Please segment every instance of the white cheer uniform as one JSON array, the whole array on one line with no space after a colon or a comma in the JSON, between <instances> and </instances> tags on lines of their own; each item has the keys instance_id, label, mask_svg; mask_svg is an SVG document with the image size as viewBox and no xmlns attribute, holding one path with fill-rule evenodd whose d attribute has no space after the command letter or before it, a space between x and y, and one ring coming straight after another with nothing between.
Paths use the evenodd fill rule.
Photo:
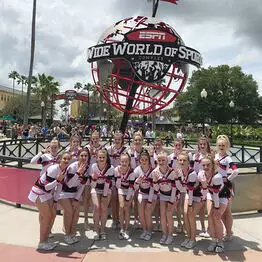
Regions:
<instances>
[{"instance_id":1,"label":"white cheer uniform","mask_svg":"<svg viewBox=\"0 0 262 262\"><path fill-rule=\"evenodd\" d=\"M89 167L87 167L82 176L77 172L79 165L78 161L76 161L69 165L66 171L64 180L61 187L59 187L59 192L57 192L58 196L58 200L63 199L72 198L76 200L80 200L84 190L86 184L90 183L89 171Z\"/></svg>"},{"instance_id":2,"label":"white cheer uniform","mask_svg":"<svg viewBox=\"0 0 262 262\"><path fill-rule=\"evenodd\" d=\"M106 165L106 167L102 170L99 169L97 163L95 163L91 166L90 175L92 179L91 182L91 194L95 193L99 194L103 194L103 196L108 196L110 193L111 195L111 188L115 181L114 167L111 165ZM93 179L93 175L94 173L97 177L97 180Z\"/></svg>"},{"instance_id":3,"label":"white cheer uniform","mask_svg":"<svg viewBox=\"0 0 262 262\"><path fill-rule=\"evenodd\" d=\"M57 177L61 172L61 170L59 164L54 164L56 165L49 166L45 173L41 175L41 177L37 179L28 196L29 200L35 203L38 196L41 202L45 202L53 198L56 202L56 197L55 190L59 183L56 179Z\"/></svg>"},{"instance_id":4,"label":"white cheer uniform","mask_svg":"<svg viewBox=\"0 0 262 262\"><path fill-rule=\"evenodd\" d=\"M42 166L42 168L40 172L40 176L45 173L48 167L58 163L60 159L60 157L59 155L55 156L53 156L49 153L45 153L39 152L38 154L31 159L30 163L33 164L41 164Z\"/></svg>"}]
</instances>

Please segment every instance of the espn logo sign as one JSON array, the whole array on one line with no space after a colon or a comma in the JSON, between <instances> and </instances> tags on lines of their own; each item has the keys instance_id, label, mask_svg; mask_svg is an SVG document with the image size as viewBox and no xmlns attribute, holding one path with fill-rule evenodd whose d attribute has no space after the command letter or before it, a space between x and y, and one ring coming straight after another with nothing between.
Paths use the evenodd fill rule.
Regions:
<instances>
[{"instance_id":1,"label":"espn logo sign","mask_svg":"<svg viewBox=\"0 0 262 262\"><path fill-rule=\"evenodd\" d=\"M155 40L156 41L166 40L166 34L164 32L160 32L146 31L143 31L139 32L139 39Z\"/></svg>"}]
</instances>

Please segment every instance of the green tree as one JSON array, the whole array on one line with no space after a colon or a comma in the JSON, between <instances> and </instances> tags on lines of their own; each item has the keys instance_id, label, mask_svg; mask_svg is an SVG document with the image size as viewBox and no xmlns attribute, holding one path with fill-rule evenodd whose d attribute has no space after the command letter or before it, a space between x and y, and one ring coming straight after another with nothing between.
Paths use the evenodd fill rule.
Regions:
<instances>
[{"instance_id":1,"label":"green tree","mask_svg":"<svg viewBox=\"0 0 262 262\"><path fill-rule=\"evenodd\" d=\"M241 67L237 66L231 67L227 65L223 65L216 67L210 67L206 69L203 68L193 73L186 91L179 96L175 104L175 108L180 116L181 121L189 121L195 123L202 123L203 121L221 123L229 123L232 118L234 122L243 123L255 123L258 119L261 106L261 101L258 92L258 85L251 75L243 74ZM207 93L207 98L202 98L200 94L203 89L205 89ZM234 101L234 107L230 107L230 101Z\"/></svg>"},{"instance_id":2,"label":"green tree","mask_svg":"<svg viewBox=\"0 0 262 262\"><path fill-rule=\"evenodd\" d=\"M74 89L77 89L79 92L82 88L83 90L83 87L81 83L80 82L76 82L74 86Z\"/></svg>"},{"instance_id":3,"label":"green tree","mask_svg":"<svg viewBox=\"0 0 262 262\"><path fill-rule=\"evenodd\" d=\"M13 116L16 120L18 122L22 122L23 120L25 107L26 107L23 96L22 95L18 95L6 102L5 106L2 111L3 115L9 115ZM38 97L33 95L30 100L30 115L38 115L41 113L41 109L39 106L39 101Z\"/></svg>"},{"instance_id":4,"label":"green tree","mask_svg":"<svg viewBox=\"0 0 262 262\"><path fill-rule=\"evenodd\" d=\"M54 112L54 96L59 93L59 83L55 80L53 76L47 76L44 74L38 74L38 78L32 78L32 82L33 84L32 89L32 93L36 95L39 99L45 103L45 105L43 113L43 124L45 127L46 121L46 116L48 111L50 110L51 120L52 123Z\"/></svg>"},{"instance_id":5,"label":"green tree","mask_svg":"<svg viewBox=\"0 0 262 262\"><path fill-rule=\"evenodd\" d=\"M28 84L28 78L27 77L23 75L19 75L17 82L18 86L19 85L21 84L22 94L23 97L24 90L24 86Z\"/></svg>"},{"instance_id":6,"label":"green tree","mask_svg":"<svg viewBox=\"0 0 262 262\"><path fill-rule=\"evenodd\" d=\"M8 76L9 79L12 79L13 85L13 98L14 96L15 82L18 78L19 79L20 76L19 75L16 71L11 71Z\"/></svg>"}]
</instances>

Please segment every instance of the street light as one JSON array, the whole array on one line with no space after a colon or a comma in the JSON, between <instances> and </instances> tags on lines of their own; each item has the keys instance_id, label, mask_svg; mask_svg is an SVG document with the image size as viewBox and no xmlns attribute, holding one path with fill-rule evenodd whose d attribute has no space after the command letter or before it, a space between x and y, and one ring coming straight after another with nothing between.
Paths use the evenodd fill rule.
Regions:
<instances>
[{"instance_id":1,"label":"street light","mask_svg":"<svg viewBox=\"0 0 262 262\"><path fill-rule=\"evenodd\" d=\"M207 91L204 89L203 88L200 94L200 95L203 100L204 102L207 96ZM203 117L202 130L204 136L205 134L205 114L204 116L205 112L203 112Z\"/></svg>"},{"instance_id":2,"label":"street light","mask_svg":"<svg viewBox=\"0 0 262 262\"><path fill-rule=\"evenodd\" d=\"M44 101L41 101L41 126L43 129L43 123L44 113L44 109L45 105Z\"/></svg>"},{"instance_id":3,"label":"street light","mask_svg":"<svg viewBox=\"0 0 262 262\"><path fill-rule=\"evenodd\" d=\"M233 109L235 105L232 99L229 104L229 106L231 109L231 120L230 131L231 143L231 147L233 144L233 126L232 128L233 122Z\"/></svg>"}]
</instances>

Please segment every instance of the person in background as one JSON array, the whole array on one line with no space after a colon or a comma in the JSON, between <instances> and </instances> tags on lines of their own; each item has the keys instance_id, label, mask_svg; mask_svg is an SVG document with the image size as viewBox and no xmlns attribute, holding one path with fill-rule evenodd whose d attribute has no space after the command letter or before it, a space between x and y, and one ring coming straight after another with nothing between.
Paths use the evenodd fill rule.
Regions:
<instances>
[{"instance_id":1,"label":"person in background","mask_svg":"<svg viewBox=\"0 0 262 262\"><path fill-rule=\"evenodd\" d=\"M183 139L184 137L184 135L181 129L179 129L176 135L176 138L179 139Z\"/></svg>"}]
</instances>

